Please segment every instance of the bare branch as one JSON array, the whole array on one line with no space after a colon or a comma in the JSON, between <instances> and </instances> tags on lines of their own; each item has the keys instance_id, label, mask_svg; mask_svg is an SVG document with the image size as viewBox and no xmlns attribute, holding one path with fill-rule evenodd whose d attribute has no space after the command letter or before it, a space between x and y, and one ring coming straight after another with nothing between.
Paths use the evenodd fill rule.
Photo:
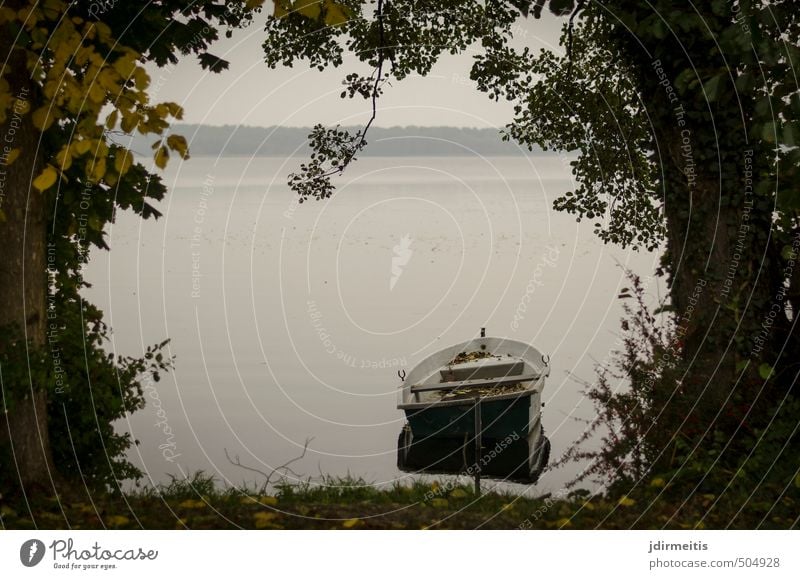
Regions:
<instances>
[{"instance_id":1,"label":"bare branch","mask_svg":"<svg viewBox=\"0 0 800 579\"><path fill-rule=\"evenodd\" d=\"M352 143L342 144L342 136L338 128L332 131L319 128L319 134L311 133L312 142L322 134L328 135L324 139L329 140L332 132L338 141L337 145L343 150L345 154L331 155L332 151L328 150L316 162L312 154L312 162L301 167L301 174L305 174L305 180L302 175L294 174L290 175L289 187L304 197L309 196L309 190L316 188L312 194L318 198L324 198L331 195L333 188L330 184L330 177L337 175L342 175L344 171L355 158L356 154L366 145L366 136L377 116L377 102L381 92L381 86L389 79L384 77L383 69L386 58L386 50L384 20L384 0L378 0L376 10L379 38L377 65L372 75L373 81L372 88L370 92L371 108L371 116L363 128L357 132ZM332 155L336 161L330 169L326 170L321 168L322 161L326 160ZM312 147L317 150L316 146Z\"/></svg>"},{"instance_id":2,"label":"bare branch","mask_svg":"<svg viewBox=\"0 0 800 579\"><path fill-rule=\"evenodd\" d=\"M243 464L240 459L238 454L232 458L225 447L224 451L227 460L233 465L254 473L258 474L264 477L265 481L262 487L262 491L267 489L272 482L272 477L277 474L285 478L290 474L298 479L303 477L290 468L290 465L304 458L307 452L309 445L315 438L310 437L305 440L302 453L298 456L275 468L269 473L257 468Z\"/></svg>"}]
</instances>

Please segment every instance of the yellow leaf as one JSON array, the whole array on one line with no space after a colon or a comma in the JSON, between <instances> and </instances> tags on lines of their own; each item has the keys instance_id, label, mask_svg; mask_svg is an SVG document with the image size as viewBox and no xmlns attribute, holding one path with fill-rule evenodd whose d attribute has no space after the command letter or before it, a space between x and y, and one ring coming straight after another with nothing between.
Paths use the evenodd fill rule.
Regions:
<instances>
[{"instance_id":1,"label":"yellow leaf","mask_svg":"<svg viewBox=\"0 0 800 579\"><path fill-rule=\"evenodd\" d=\"M136 89L141 91L146 89L150 82L150 78L143 67L137 67L133 74L134 81Z\"/></svg>"},{"instance_id":2,"label":"yellow leaf","mask_svg":"<svg viewBox=\"0 0 800 579\"><path fill-rule=\"evenodd\" d=\"M113 67L123 79L127 79L132 76L136 68L136 59L135 55L129 53L119 58L113 63Z\"/></svg>"},{"instance_id":3,"label":"yellow leaf","mask_svg":"<svg viewBox=\"0 0 800 579\"><path fill-rule=\"evenodd\" d=\"M111 31L110 27L101 21L97 21L92 23L97 31L98 36L101 40L106 41L110 38Z\"/></svg>"},{"instance_id":4,"label":"yellow leaf","mask_svg":"<svg viewBox=\"0 0 800 579\"><path fill-rule=\"evenodd\" d=\"M91 180L96 183L102 180L106 173L106 161L105 157L95 157L88 166L89 166L88 177Z\"/></svg>"},{"instance_id":5,"label":"yellow leaf","mask_svg":"<svg viewBox=\"0 0 800 579\"><path fill-rule=\"evenodd\" d=\"M16 12L12 9L6 6L0 6L0 24L11 21L16 20L17 16Z\"/></svg>"},{"instance_id":6,"label":"yellow leaf","mask_svg":"<svg viewBox=\"0 0 800 579\"><path fill-rule=\"evenodd\" d=\"M155 162L158 167L162 169L166 167L169 157L169 153L167 148L162 145L156 151L154 157Z\"/></svg>"},{"instance_id":7,"label":"yellow leaf","mask_svg":"<svg viewBox=\"0 0 800 579\"><path fill-rule=\"evenodd\" d=\"M119 94L119 84L120 78L115 70L106 66L98 75L95 84L97 84L106 91L115 94Z\"/></svg>"},{"instance_id":8,"label":"yellow leaf","mask_svg":"<svg viewBox=\"0 0 800 579\"><path fill-rule=\"evenodd\" d=\"M260 511L262 512L255 513L253 517L255 526L257 528L264 528L272 526L272 521L278 517L277 513L265 511Z\"/></svg>"},{"instance_id":9,"label":"yellow leaf","mask_svg":"<svg viewBox=\"0 0 800 579\"><path fill-rule=\"evenodd\" d=\"M345 520L342 524L343 527L348 528L352 528L363 523L360 519L356 518L350 518L352 519Z\"/></svg>"},{"instance_id":10,"label":"yellow leaf","mask_svg":"<svg viewBox=\"0 0 800 579\"><path fill-rule=\"evenodd\" d=\"M51 165L47 165L43 172L32 182L33 186L40 191L44 191L53 185L56 181L58 175L55 169Z\"/></svg>"},{"instance_id":11,"label":"yellow leaf","mask_svg":"<svg viewBox=\"0 0 800 579\"><path fill-rule=\"evenodd\" d=\"M113 130L117 123L119 114L117 110L113 110L108 116L105 123L106 129Z\"/></svg>"},{"instance_id":12,"label":"yellow leaf","mask_svg":"<svg viewBox=\"0 0 800 579\"><path fill-rule=\"evenodd\" d=\"M289 9L287 6L287 0L274 0L274 7L273 18L279 19L285 17L288 13Z\"/></svg>"},{"instance_id":13,"label":"yellow leaf","mask_svg":"<svg viewBox=\"0 0 800 579\"><path fill-rule=\"evenodd\" d=\"M183 118L183 108L176 103L172 102L164 103L167 107L169 114L175 118L175 119L180 120Z\"/></svg>"},{"instance_id":14,"label":"yellow leaf","mask_svg":"<svg viewBox=\"0 0 800 579\"><path fill-rule=\"evenodd\" d=\"M47 130L52 124L55 119L53 112L50 111L49 107L42 107L33 112L32 121L35 127L42 131Z\"/></svg>"},{"instance_id":15,"label":"yellow leaf","mask_svg":"<svg viewBox=\"0 0 800 579\"><path fill-rule=\"evenodd\" d=\"M463 490L464 489L456 488L450 493L450 497L453 498L457 499L466 498L469 494Z\"/></svg>"},{"instance_id":16,"label":"yellow leaf","mask_svg":"<svg viewBox=\"0 0 800 579\"><path fill-rule=\"evenodd\" d=\"M659 477L654 479L650 482L650 486L658 488L661 488L665 486L665 480Z\"/></svg>"},{"instance_id":17,"label":"yellow leaf","mask_svg":"<svg viewBox=\"0 0 800 579\"><path fill-rule=\"evenodd\" d=\"M128 171L132 164L132 155L127 151L117 151L115 158L115 168L119 175L124 175Z\"/></svg>"},{"instance_id":18,"label":"yellow leaf","mask_svg":"<svg viewBox=\"0 0 800 579\"><path fill-rule=\"evenodd\" d=\"M93 82L89 87L88 92L89 99L93 102L98 104L103 102L106 96L106 92L101 85L97 82Z\"/></svg>"},{"instance_id":19,"label":"yellow leaf","mask_svg":"<svg viewBox=\"0 0 800 579\"><path fill-rule=\"evenodd\" d=\"M346 7L334 2L326 2L325 17L325 23L329 26L338 26L347 22L350 17L349 9Z\"/></svg>"},{"instance_id":20,"label":"yellow leaf","mask_svg":"<svg viewBox=\"0 0 800 579\"><path fill-rule=\"evenodd\" d=\"M24 22L26 26L31 28L35 26L37 22L41 20L43 16L43 12L33 6L29 6L31 7L24 8L18 12L20 20Z\"/></svg>"},{"instance_id":21,"label":"yellow leaf","mask_svg":"<svg viewBox=\"0 0 800 579\"><path fill-rule=\"evenodd\" d=\"M191 509L202 508L206 507L205 501L199 500L188 499L178 504L178 508L187 508Z\"/></svg>"},{"instance_id":22,"label":"yellow leaf","mask_svg":"<svg viewBox=\"0 0 800 579\"><path fill-rule=\"evenodd\" d=\"M8 154L6 158L5 163L7 166L12 164L19 156L21 152L21 148L13 148Z\"/></svg>"},{"instance_id":23,"label":"yellow leaf","mask_svg":"<svg viewBox=\"0 0 800 579\"><path fill-rule=\"evenodd\" d=\"M620 506L629 507L635 504L635 500L631 499L625 495L619 499L618 503Z\"/></svg>"},{"instance_id":24,"label":"yellow leaf","mask_svg":"<svg viewBox=\"0 0 800 579\"><path fill-rule=\"evenodd\" d=\"M319 17L321 11L320 0L296 0L294 7L296 11L302 15L312 19L315 19Z\"/></svg>"},{"instance_id":25,"label":"yellow leaf","mask_svg":"<svg viewBox=\"0 0 800 579\"><path fill-rule=\"evenodd\" d=\"M107 521L110 526L117 527L125 525L129 523L129 519L127 517L119 515L115 515L108 518Z\"/></svg>"},{"instance_id":26,"label":"yellow leaf","mask_svg":"<svg viewBox=\"0 0 800 579\"><path fill-rule=\"evenodd\" d=\"M178 152L180 156L184 159L188 158L188 145L185 137L178 135L171 135L167 137L167 144L169 148Z\"/></svg>"},{"instance_id":27,"label":"yellow leaf","mask_svg":"<svg viewBox=\"0 0 800 579\"><path fill-rule=\"evenodd\" d=\"M96 512L95 507L86 503L78 503L74 506L80 513L87 514L92 514Z\"/></svg>"},{"instance_id":28,"label":"yellow leaf","mask_svg":"<svg viewBox=\"0 0 800 579\"><path fill-rule=\"evenodd\" d=\"M139 115L135 113L131 113L123 112L122 114L123 116L121 124L121 129L126 133L131 133L136 127L140 120Z\"/></svg>"},{"instance_id":29,"label":"yellow leaf","mask_svg":"<svg viewBox=\"0 0 800 579\"><path fill-rule=\"evenodd\" d=\"M60 87L60 83L56 81L52 80L46 82L43 88L43 93L46 98L51 99L53 98Z\"/></svg>"},{"instance_id":30,"label":"yellow leaf","mask_svg":"<svg viewBox=\"0 0 800 579\"><path fill-rule=\"evenodd\" d=\"M278 499L273 496L262 495L258 498L259 504L265 505L274 506L278 504Z\"/></svg>"},{"instance_id":31,"label":"yellow leaf","mask_svg":"<svg viewBox=\"0 0 800 579\"><path fill-rule=\"evenodd\" d=\"M449 504L447 500L442 498L433 498L430 503L433 507L440 508L445 508L449 506Z\"/></svg>"},{"instance_id":32,"label":"yellow leaf","mask_svg":"<svg viewBox=\"0 0 800 579\"><path fill-rule=\"evenodd\" d=\"M70 153L68 146L64 146L56 155L56 159L60 168L62 171L67 170L71 166L72 162L72 156Z\"/></svg>"},{"instance_id":33,"label":"yellow leaf","mask_svg":"<svg viewBox=\"0 0 800 579\"><path fill-rule=\"evenodd\" d=\"M557 523L558 527L562 527L560 528L572 526L571 520L568 518L562 518L557 521Z\"/></svg>"},{"instance_id":34,"label":"yellow leaf","mask_svg":"<svg viewBox=\"0 0 800 579\"><path fill-rule=\"evenodd\" d=\"M80 66L83 66L88 63L92 55L92 49L83 46L77 50L74 56L74 62Z\"/></svg>"},{"instance_id":35,"label":"yellow leaf","mask_svg":"<svg viewBox=\"0 0 800 579\"><path fill-rule=\"evenodd\" d=\"M92 140L78 140L74 141L70 144L71 149L73 149L77 155L83 155L91 149L92 145Z\"/></svg>"}]
</instances>

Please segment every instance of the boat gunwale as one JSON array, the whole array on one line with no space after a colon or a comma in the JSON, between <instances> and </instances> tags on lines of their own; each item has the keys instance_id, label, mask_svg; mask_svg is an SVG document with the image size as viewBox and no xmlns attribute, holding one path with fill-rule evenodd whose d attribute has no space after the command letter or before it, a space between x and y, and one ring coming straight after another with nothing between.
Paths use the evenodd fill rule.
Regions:
<instances>
[{"instance_id":1,"label":"boat gunwale","mask_svg":"<svg viewBox=\"0 0 800 579\"><path fill-rule=\"evenodd\" d=\"M476 397L451 400L438 400L430 402L411 402L398 404L397 408L401 410L408 410L462 406L460 407L474 406ZM541 377L531 387L515 392L496 395L480 396L477 397L480 403L508 400L525 397L530 397L539 392L538 387L542 381Z\"/></svg>"}]
</instances>

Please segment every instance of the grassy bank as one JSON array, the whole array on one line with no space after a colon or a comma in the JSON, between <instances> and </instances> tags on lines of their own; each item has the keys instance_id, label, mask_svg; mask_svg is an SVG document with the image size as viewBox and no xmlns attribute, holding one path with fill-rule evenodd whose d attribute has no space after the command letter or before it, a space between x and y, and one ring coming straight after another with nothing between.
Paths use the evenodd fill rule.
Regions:
<instances>
[{"instance_id":1,"label":"grassy bank","mask_svg":"<svg viewBox=\"0 0 800 579\"><path fill-rule=\"evenodd\" d=\"M563 497L526 498L504 493L486 493L477 498L469 486L454 486L446 481L378 489L361 480L349 479L327 479L322 482L280 486L271 495L236 489L219 490L210 479L199 476L190 482L182 481L158 488L121 495L70 492L59 497L41 497L29 501L0 499L3 529L86 529L90 528L133 529L450 529L609 529L774 528L798 528L798 502L787 494L774 501L744 500L710 494L678 495L658 482L633 494L618 498L594 497L579 491Z\"/></svg>"}]
</instances>

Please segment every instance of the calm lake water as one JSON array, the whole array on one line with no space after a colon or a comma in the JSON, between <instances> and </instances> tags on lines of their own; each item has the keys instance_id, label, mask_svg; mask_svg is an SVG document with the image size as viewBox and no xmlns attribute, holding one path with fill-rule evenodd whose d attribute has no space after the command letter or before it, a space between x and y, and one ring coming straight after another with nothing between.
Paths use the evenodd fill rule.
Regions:
<instances>
[{"instance_id":1,"label":"calm lake water","mask_svg":"<svg viewBox=\"0 0 800 579\"><path fill-rule=\"evenodd\" d=\"M113 327L114 349L122 354L140 355L147 345L170 337L169 351L176 356L176 370L148 388L148 406L118 425L142 442L129 455L155 482L201 469L232 485L258 478L228 462L224 450L247 465L267 471L300 454L305 440L313 437L306 456L292 468L304 476L353 474L380 485L410 476L396 469L396 442L404 417L397 409L398 370L407 369L438 348L473 337L485 325L488 334L528 341L551 356L552 373L544 393L543 423L558 458L594 415L575 378L592 379L594 364L608 359L617 336L621 309L617 294L627 283L617 261L645 275L655 270L657 256L604 245L592 233L590 226L551 209L553 198L571 187L569 168L560 156L526 158L363 158L340 179L337 193L330 200L298 204L284 182L298 161L272 158L197 158L170 166L165 178L171 192L160 208L165 216L153 222L122 214L108 233L112 252L95 252L86 276L94 285L87 295L105 311ZM557 492L581 467L576 465L546 472L532 493ZM654 282L650 291L654 302L658 293Z\"/></svg>"}]
</instances>

